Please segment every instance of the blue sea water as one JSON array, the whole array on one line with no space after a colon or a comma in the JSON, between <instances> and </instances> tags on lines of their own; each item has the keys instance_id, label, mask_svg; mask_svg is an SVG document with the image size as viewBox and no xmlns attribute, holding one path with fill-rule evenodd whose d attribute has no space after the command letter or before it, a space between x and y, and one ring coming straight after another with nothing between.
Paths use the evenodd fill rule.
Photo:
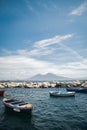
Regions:
<instances>
[{"instance_id":1,"label":"blue sea water","mask_svg":"<svg viewBox=\"0 0 87 130\"><path fill-rule=\"evenodd\" d=\"M76 93L75 97L59 97L56 98L52 97L49 96L49 91L54 90L54 88L42 88L34 89L36 88L31 89L17 88L8 88L7 90L6 88L6 93L8 93L10 98L11 97L21 99L29 102L33 104L33 107L32 116L26 115L18 115L11 113L7 113L4 108L3 101L2 103L3 97L0 97L0 130L87 130L87 94L77 93ZM60 91L64 91L63 87Z\"/></svg>"}]
</instances>

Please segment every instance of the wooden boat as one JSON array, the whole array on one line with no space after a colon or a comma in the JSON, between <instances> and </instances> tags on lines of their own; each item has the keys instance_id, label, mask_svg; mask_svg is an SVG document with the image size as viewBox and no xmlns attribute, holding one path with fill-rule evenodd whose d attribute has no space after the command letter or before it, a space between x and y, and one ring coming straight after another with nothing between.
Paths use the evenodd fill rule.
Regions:
<instances>
[{"instance_id":1,"label":"wooden boat","mask_svg":"<svg viewBox=\"0 0 87 130\"><path fill-rule=\"evenodd\" d=\"M0 96L3 96L5 91L4 90L0 90Z\"/></svg>"},{"instance_id":2,"label":"wooden boat","mask_svg":"<svg viewBox=\"0 0 87 130\"><path fill-rule=\"evenodd\" d=\"M75 92L69 92L65 91L67 92L54 91L50 91L49 94L50 92L50 96L59 97L71 97L75 96Z\"/></svg>"},{"instance_id":3,"label":"wooden boat","mask_svg":"<svg viewBox=\"0 0 87 130\"><path fill-rule=\"evenodd\" d=\"M7 110L19 113L31 113L33 108L32 104L26 102L21 100L10 98L4 98L3 101L4 104L6 109Z\"/></svg>"}]
</instances>

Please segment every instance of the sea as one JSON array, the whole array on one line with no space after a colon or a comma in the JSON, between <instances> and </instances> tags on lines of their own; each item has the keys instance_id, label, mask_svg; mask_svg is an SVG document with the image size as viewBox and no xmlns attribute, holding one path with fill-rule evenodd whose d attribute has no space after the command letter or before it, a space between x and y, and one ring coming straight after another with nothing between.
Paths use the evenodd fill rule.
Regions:
<instances>
[{"instance_id":1,"label":"sea","mask_svg":"<svg viewBox=\"0 0 87 130\"><path fill-rule=\"evenodd\" d=\"M0 130L87 130L87 94L77 93L76 93L75 97L50 97L49 92L50 91L56 90L58 88L34 88L30 89L26 88L7 88L5 91L5 93L7 93L7 97L15 98L27 101L33 105L32 115L26 114L28 115L22 114L24 115L12 113L5 111L4 105L2 101L3 99L6 95L3 97L0 97ZM65 88L61 88L61 91L65 91Z\"/></svg>"}]
</instances>

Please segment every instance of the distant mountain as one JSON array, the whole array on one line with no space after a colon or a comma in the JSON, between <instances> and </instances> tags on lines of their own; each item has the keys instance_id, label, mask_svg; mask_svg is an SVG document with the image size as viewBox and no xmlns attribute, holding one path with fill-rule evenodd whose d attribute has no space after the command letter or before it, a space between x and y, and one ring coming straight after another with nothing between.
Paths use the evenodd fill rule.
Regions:
<instances>
[{"instance_id":1,"label":"distant mountain","mask_svg":"<svg viewBox=\"0 0 87 130\"><path fill-rule=\"evenodd\" d=\"M50 73L46 73L48 74L38 74L30 78L29 80L34 81L56 81L63 80L61 81L66 80L70 80L70 78L65 77L61 76L57 76L57 75Z\"/></svg>"}]
</instances>

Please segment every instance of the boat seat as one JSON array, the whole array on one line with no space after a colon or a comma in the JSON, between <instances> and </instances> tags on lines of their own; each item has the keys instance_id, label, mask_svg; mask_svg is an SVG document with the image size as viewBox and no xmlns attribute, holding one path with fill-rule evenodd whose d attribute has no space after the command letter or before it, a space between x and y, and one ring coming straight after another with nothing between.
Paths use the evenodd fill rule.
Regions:
<instances>
[{"instance_id":1,"label":"boat seat","mask_svg":"<svg viewBox=\"0 0 87 130\"><path fill-rule=\"evenodd\" d=\"M13 100L9 100L5 101L7 103L11 103L15 101Z\"/></svg>"},{"instance_id":2,"label":"boat seat","mask_svg":"<svg viewBox=\"0 0 87 130\"><path fill-rule=\"evenodd\" d=\"M19 106L27 104L28 103L20 103Z\"/></svg>"},{"instance_id":3,"label":"boat seat","mask_svg":"<svg viewBox=\"0 0 87 130\"><path fill-rule=\"evenodd\" d=\"M20 102L20 103L11 104L17 106L21 106L26 104L28 103L24 103Z\"/></svg>"},{"instance_id":4,"label":"boat seat","mask_svg":"<svg viewBox=\"0 0 87 130\"><path fill-rule=\"evenodd\" d=\"M16 104L20 104L22 102L18 101L15 101L13 102L10 103L14 105Z\"/></svg>"},{"instance_id":5,"label":"boat seat","mask_svg":"<svg viewBox=\"0 0 87 130\"><path fill-rule=\"evenodd\" d=\"M16 106L17 104L19 106L27 104L27 103L19 101L9 100L10 101L6 101L6 103L9 103Z\"/></svg>"}]
</instances>

